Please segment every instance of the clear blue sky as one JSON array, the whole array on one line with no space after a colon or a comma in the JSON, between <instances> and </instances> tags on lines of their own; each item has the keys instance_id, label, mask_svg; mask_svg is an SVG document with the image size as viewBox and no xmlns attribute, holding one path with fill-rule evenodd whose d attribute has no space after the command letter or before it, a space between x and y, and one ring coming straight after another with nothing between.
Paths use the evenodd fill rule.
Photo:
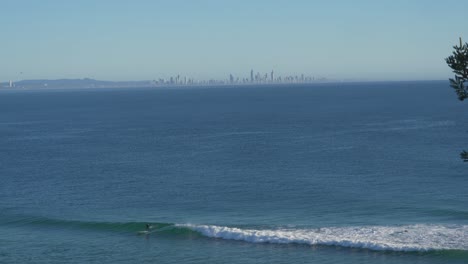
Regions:
<instances>
[{"instance_id":1,"label":"clear blue sky","mask_svg":"<svg viewBox=\"0 0 468 264\"><path fill-rule=\"evenodd\" d=\"M87 77L104 80L147 80L179 74L197 78L226 78L229 73L241 77L248 77L250 69L261 72L269 72L273 68L278 75L299 73L336 79L377 80L443 79L453 76L443 60L451 53L452 46L458 43L459 35L468 41L468 1L464 0L330 0L326 1L298 0L224 0L169 0L165 1L151 0L0 0L1 7L0 24L0 81L45 78L80 78Z\"/></svg>"}]
</instances>

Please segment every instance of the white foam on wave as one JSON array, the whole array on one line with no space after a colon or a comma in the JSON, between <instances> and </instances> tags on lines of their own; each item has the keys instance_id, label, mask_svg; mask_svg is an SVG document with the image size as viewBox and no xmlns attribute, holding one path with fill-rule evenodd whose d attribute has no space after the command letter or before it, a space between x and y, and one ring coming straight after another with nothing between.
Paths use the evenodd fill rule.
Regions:
<instances>
[{"instance_id":1,"label":"white foam on wave","mask_svg":"<svg viewBox=\"0 0 468 264\"><path fill-rule=\"evenodd\" d=\"M333 227L314 229L288 229L266 230L244 229L239 228L210 225L197 225L186 224L177 226L189 228L209 237L244 241L254 243L271 243L286 244L290 243L314 245L321 245L338 246L376 250L395 251L420 251L443 250L468 250L468 225L429 225L387 226L349 227Z\"/></svg>"}]
</instances>

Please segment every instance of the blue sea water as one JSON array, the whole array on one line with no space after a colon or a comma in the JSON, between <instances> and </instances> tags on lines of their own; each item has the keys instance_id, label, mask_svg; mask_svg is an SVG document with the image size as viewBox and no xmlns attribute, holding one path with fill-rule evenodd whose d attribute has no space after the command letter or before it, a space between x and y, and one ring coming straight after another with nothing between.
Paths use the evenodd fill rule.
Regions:
<instances>
[{"instance_id":1,"label":"blue sea water","mask_svg":"<svg viewBox=\"0 0 468 264\"><path fill-rule=\"evenodd\" d=\"M59 90L0 90L0 263L468 263L468 165L459 158L459 153L468 146L468 115L466 102L459 102L445 81L428 82L356 83L230 87L148 88ZM149 234L141 234L148 222L153 226Z\"/></svg>"}]
</instances>

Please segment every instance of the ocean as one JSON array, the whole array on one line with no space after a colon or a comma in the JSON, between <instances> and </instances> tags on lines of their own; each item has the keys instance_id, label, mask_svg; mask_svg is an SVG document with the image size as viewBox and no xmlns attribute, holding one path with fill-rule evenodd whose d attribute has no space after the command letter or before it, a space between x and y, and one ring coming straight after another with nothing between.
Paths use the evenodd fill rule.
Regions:
<instances>
[{"instance_id":1,"label":"ocean","mask_svg":"<svg viewBox=\"0 0 468 264\"><path fill-rule=\"evenodd\" d=\"M468 150L468 104L458 100L446 81L420 82L331 83L317 84L243 86L49 90L0 90L0 263L357 263L468 263L468 166L458 155L464 148Z\"/></svg>"}]
</instances>

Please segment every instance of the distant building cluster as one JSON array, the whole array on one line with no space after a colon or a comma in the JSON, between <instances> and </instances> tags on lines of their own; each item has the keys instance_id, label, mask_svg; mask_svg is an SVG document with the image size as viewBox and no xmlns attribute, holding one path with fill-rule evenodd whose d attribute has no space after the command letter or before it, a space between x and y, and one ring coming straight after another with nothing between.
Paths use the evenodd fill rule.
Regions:
<instances>
[{"instance_id":1,"label":"distant building cluster","mask_svg":"<svg viewBox=\"0 0 468 264\"><path fill-rule=\"evenodd\" d=\"M228 78L219 80L215 79L203 80L197 80L193 78L182 77L178 75L167 79L161 78L152 81L153 86L181 85L183 86L188 85L238 85L261 84L276 84L299 83L310 83L318 81L326 81L326 78L316 78L312 76L306 76L303 74L299 75L281 76L276 76L273 70L268 73L263 73L257 72L256 74L252 68L249 77L240 77L229 74Z\"/></svg>"},{"instance_id":2,"label":"distant building cluster","mask_svg":"<svg viewBox=\"0 0 468 264\"><path fill-rule=\"evenodd\" d=\"M277 76L273 70L267 73L254 72L253 68L247 77L240 77L229 74L226 79L218 79L198 80L179 75L167 78L161 78L148 81L103 81L86 78L82 79L70 79L48 80L23 80L15 82L11 80L0 84L0 88L16 88L20 89L39 88L48 88L52 89L59 88L103 88L132 87L152 87L175 86L197 86L220 85L250 85L273 84L297 84L328 81L324 78L317 78L303 75Z\"/></svg>"},{"instance_id":3,"label":"distant building cluster","mask_svg":"<svg viewBox=\"0 0 468 264\"><path fill-rule=\"evenodd\" d=\"M178 76L171 77L167 79L161 78L152 81L152 84L155 85L194 85L199 83L200 82L192 78L182 77L180 75L176 75Z\"/></svg>"}]
</instances>

